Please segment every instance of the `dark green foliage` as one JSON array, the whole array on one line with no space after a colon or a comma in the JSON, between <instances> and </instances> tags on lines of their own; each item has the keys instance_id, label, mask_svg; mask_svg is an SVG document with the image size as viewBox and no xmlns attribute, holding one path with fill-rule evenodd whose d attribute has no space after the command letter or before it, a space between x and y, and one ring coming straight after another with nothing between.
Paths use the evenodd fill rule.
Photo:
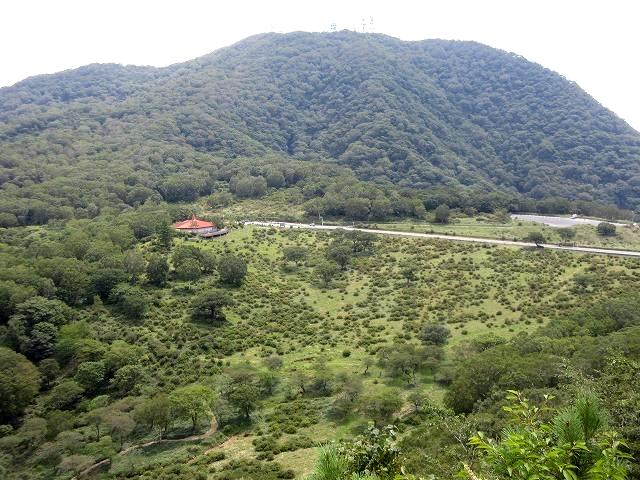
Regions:
<instances>
[{"instance_id":1,"label":"dark green foliage","mask_svg":"<svg viewBox=\"0 0 640 480\"><path fill-rule=\"evenodd\" d=\"M167 258L159 254L155 254L151 256L150 255L146 268L147 281L151 284L157 286L164 286L168 278L169 268Z\"/></svg>"},{"instance_id":2,"label":"dark green foliage","mask_svg":"<svg viewBox=\"0 0 640 480\"><path fill-rule=\"evenodd\" d=\"M108 299L111 292L117 284L127 282L128 278L127 274L124 270L117 268L102 268L95 272L92 277L92 282L95 292L104 300Z\"/></svg>"},{"instance_id":3,"label":"dark green foliage","mask_svg":"<svg viewBox=\"0 0 640 480\"><path fill-rule=\"evenodd\" d=\"M0 422L15 421L16 417L20 416L28 404L34 399L38 392L40 384L40 375L37 369L25 357L6 348L0 347L0 387Z\"/></svg>"},{"instance_id":4,"label":"dark green foliage","mask_svg":"<svg viewBox=\"0 0 640 480\"><path fill-rule=\"evenodd\" d=\"M504 409L513 416L510 427L504 430L499 442L487 441L481 433L471 438L471 444L481 451L486 461L486 467L482 469L486 473L500 478L529 479L536 476L544 476L551 479L573 479L584 478L622 480L627 479L629 455L624 452L624 447L614 433L606 433L606 415L595 398L588 396L580 396L573 405L558 413L549 425L540 414L548 412L530 405L527 399L517 392L511 392L509 398L512 404Z\"/></svg>"},{"instance_id":5,"label":"dark green foliage","mask_svg":"<svg viewBox=\"0 0 640 480\"><path fill-rule=\"evenodd\" d=\"M93 392L99 389L104 379L106 372L106 368L103 362L99 361L95 362L83 362L79 366L74 379L88 392Z\"/></svg>"},{"instance_id":6,"label":"dark green foliage","mask_svg":"<svg viewBox=\"0 0 640 480\"><path fill-rule=\"evenodd\" d=\"M117 308L122 314L131 319L138 320L142 318L147 310L148 302L144 292L139 287L126 284L119 284L114 288L113 288L109 296L109 302L115 304Z\"/></svg>"},{"instance_id":7,"label":"dark green foliage","mask_svg":"<svg viewBox=\"0 0 640 480\"><path fill-rule=\"evenodd\" d=\"M448 206L446 205L440 205L435 209L434 214L434 218L436 222L441 223L448 223L450 215L450 211Z\"/></svg>"},{"instance_id":8,"label":"dark green foliage","mask_svg":"<svg viewBox=\"0 0 640 480\"><path fill-rule=\"evenodd\" d=\"M426 344L439 345L444 345L448 340L451 335L450 330L446 327L442 325L438 324L426 324L423 329L420 337L422 341Z\"/></svg>"},{"instance_id":9,"label":"dark green foliage","mask_svg":"<svg viewBox=\"0 0 640 480\"><path fill-rule=\"evenodd\" d=\"M224 290L208 290L194 298L191 304L190 313L192 320L215 325L225 321L226 319L223 308L234 304L231 298Z\"/></svg>"},{"instance_id":10,"label":"dark green foliage","mask_svg":"<svg viewBox=\"0 0 640 480\"><path fill-rule=\"evenodd\" d=\"M48 408L62 410L70 408L78 401L85 390L80 384L73 380L65 380L53 387L46 399L46 404Z\"/></svg>"},{"instance_id":11,"label":"dark green foliage","mask_svg":"<svg viewBox=\"0 0 640 480\"><path fill-rule=\"evenodd\" d=\"M189 245L180 245L173 250L171 259L176 272L177 277L182 280L196 280L203 274L213 272L215 261L211 254L197 247Z\"/></svg>"},{"instance_id":12,"label":"dark green foliage","mask_svg":"<svg viewBox=\"0 0 640 480\"><path fill-rule=\"evenodd\" d=\"M139 388L139 383L142 379L144 373L142 368L138 365L125 365L117 370L110 382L110 387L115 396L121 396L132 395L138 393Z\"/></svg>"},{"instance_id":13,"label":"dark green foliage","mask_svg":"<svg viewBox=\"0 0 640 480\"><path fill-rule=\"evenodd\" d=\"M370 187L363 192L351 192L354 182L318 181L317 171L339 173L343 179L356 177L378 184L395 184L402 188L421 189L445 185L464 194L432 201L437 191L425 198L429 211L444 203L453 209L470 190L520 192L532 198L563 197L583 202L598 200L629 208L638 206L639 134L568 80L518 56L475 43L438 40L407 43L387 36L346 32L314 34L259 35L199 59L161 69L100 65L29 79L0 91L2 177L8 180L0 198L0 225L44 224L53 219L92 218L109 209L147 208L161 199L171 202L190 201L210 193L220 181L239 197L259 197L270 189L301 188L306 200L319 200L309 210L359 220L397 215L424 216L425 204L414 195ZM137 239L156 234L161 245L170 246L170 228L155 226L156 221L135 222ZM473 207L480 211L509 206L493 191ZM555 200L540 208L567 209L562 202ZM210 102L212 91L228 102Z\"/></svg>"},{"instance_id":14,"label":"dark green foliage","mask_svg":"<svg viewBox=\"0 0 640 480\"><path fill-rule=\"evenodd\" d=\"M145 426L151 429L158 427L160 437L161 439L168 428L172 418L171 413L171 403L167 395L159 394L151 398L147 399L140 404L136 406L134 413L134 417L137 423Z\"/></svg>"},{"instance_id":15,"label":"dark green foliage","mask_svg":"<svg viewBox=\"0 0 640 480\"><path fill-rule=\"evenodd\" d=\"M327 257L332 260L336 262L340 269L345 270L351 259L353 253L351 245L346 242L338 240L333 242L329 247L327 251Z\"/></svg>"},{"instance_id":16,"label":"dark green foliage","mask_svg":"<svg viewBox=\"0 0 640 480\"><path fill-rule=\"evenodd\" d=\"M525 239L525 240L535 244L536 246L540 246L541 244L545 243L546 240L544 236L541 232L530 232Z\"/></svg>"},{"instance_id":17,"label":"dark green foliage","mask_svg":"<svg viewBox=\"0 0 640 480\"><path fill-rule=\"evenodd\" d=\"M160 246L166 249L170 248L174 234L173 230L169 224L165 222L160 222L155 226L155 230Z\"/></svg>"},{"instance_id":18,"label":"dark green foliage","mask_svg":"<svg viewBox=\"0 0 640 480\"><path fill-rule=\"evenodd\" d=\"M602 236L614 236L616 233L616 226L613 224L606 222L602 222L598 224L596 229L598 234Z\"/></svg>"},{"instance_id":19,"label":"dark green foliage","mask_svg":"<svg viewBox=\"0 0 640 480\"><path fill-rule=\"evenodd\" d=\"M557 385L561 366L560 359L552 354L535 352L525 353L514 345L499 345L476 354L460 364L457 368L453 381L445 395L445 403L456 412L471 412L478 401L485 399L495 390L502 391L508 388L537 388L552 387ZM526 338L522 339L527 342Z\"/></svg>"},{"instance_id":20,"label":"dark green foliage","mask_svg":"<svg viewBox=\"0 0 640 480\"><path fill-rule=\"evenodd\" d=\"M283 250L283 256L286 261L296 263L294 264L299 265L307 258L308 254L307 250L303 247L296 246L288 247Z\"/></svg>"},{"instance_id":21,"label":"dark green foliage","mask_svg":"<svg viewBox=\"0 0 640 480\"><path fill-rule=\"evenodd\" d=\"M241 258L234 255L225 255L218 260L218 271L220 278L220 280L223 284L237 287L242 285L247 274L247 266L245 261Z\"/></svg>"},{"instance_id":22,"label":"dark green foliage","mask_svg":"<svg viewBox=\"0 0 640 480\"><path fill-rule=\"evenodd\" d=\"M324 286L328 287L336 276L338 275L339 269L334 263L326 261L321 262L315 269L316 274Z\"/></svg>"}]
</instances>

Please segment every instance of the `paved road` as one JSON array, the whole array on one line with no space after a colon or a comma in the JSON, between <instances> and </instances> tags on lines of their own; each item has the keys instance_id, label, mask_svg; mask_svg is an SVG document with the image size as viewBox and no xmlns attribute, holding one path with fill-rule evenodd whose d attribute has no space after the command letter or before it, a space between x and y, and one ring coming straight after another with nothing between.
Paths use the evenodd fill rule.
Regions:
<instances>
[{"instance_id":1,"label":"paved road","mask_svg":"<svg viewBox=\"0 0 640 480\"><path fill-rule=\"evenodd\" d=\"M535 215L529 214L512 214L511 218L515 220L529 221L544 224L556 228L569 227L579 225L592 225L596 226L603 221L593 219L576 217L576 218L556 216ZM619 223L612 223L617 226L623 227L627 224Z\"/></svg>"},{"instance_id":2,"label":"paved road","mask_svg":"<svg viewBox=\"0 0 640 480\"><path fill-rule=\"evenodd\" d=\"M522 247L535 247L534 243L527 242L474 237L412 232L360 228L344 226L326 225L316 225L299 223L277 222L245 221L245 225L254 225L268 227L319 230L335 230L342 229L348 231L359 231L384 235L421 238L468 242L487 244L515 246ZM550 244L545 244L544 249L560 250L583 253L622 256L640 258L640 251L620 250L609 249L590 247L580 247L562 246Z\"/></svg>"}]
</instances>

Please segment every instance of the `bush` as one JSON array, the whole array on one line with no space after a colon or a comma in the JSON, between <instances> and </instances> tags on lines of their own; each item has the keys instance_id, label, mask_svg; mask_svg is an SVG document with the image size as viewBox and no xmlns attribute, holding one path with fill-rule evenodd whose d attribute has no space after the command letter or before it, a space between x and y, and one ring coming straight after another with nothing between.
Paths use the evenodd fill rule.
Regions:
<instances>
[{"instance_id":1,"label":"bush","mask_svg":"<svg viewBox=\"0 0 640 480\"><path fill-rule=\"evenodd\" d=\"M420 337L424 344L438 345L440 346L445 344L448 340L451 335L450 330L446 327L442 325L436 324L426 324L422 331Z\"/></svg>"},{"instance_id":2,"label":"bush","mask_svg":"<svg viewBox=\"0 0 640 480\"><path fill-rule=\"evenodd\" d=\"M247 274L247 266L244 260L234 255L227 255L220 259L218 263L218 272L220 276L220 281L224 284L237 287L242 285Z\"/></svg>"},{"instance_id":3,"label":"bush","mask_svg":"<svg viewBox=\"0 0 640 480\"><path fill-rule=\"evenodd\" d=\"M193 300L190 309L191 320L199 322L203 322L211 324L218 324L224 322L226 318L222 308L232 305L232 300L227 293L221 290L210 290L202 293Z\"/></svg>"},{"instance_id":4,"label":"bush","mask_svg":"<svg viewBox=\"0 0 640 480\"><path fill-rule=\"evenodd\" d=\"M596 231L597 230L598 235L603 236L615 236L616 232L616 226L613 224L606 222L602 222L597 225Z\"/></svg>"}]
</instances>

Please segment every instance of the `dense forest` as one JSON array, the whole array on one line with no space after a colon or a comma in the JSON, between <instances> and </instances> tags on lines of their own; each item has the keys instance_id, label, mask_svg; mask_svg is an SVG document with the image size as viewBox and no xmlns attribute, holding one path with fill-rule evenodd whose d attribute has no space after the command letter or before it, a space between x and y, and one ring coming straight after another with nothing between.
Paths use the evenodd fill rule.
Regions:
<instances>
[{"instance_id":1,"label":"dense forest","mask_svg":"<svg viewBox=\"0 0 640 480\"><path fill-rule=\"evenodd\" d=\"M471 42L430 41L406 42L381 35L334 32L259 35L195 60L163 68L98 65L27 79L0 92L0 477L10 480L86 479L233 480L450 480L615 480L640 479L640 259L613 255L591 255L543 248L544 242L593 239L631 250L639 232L629 223L549 230L512 220L508 212L575 213L611 219L632 219L640 204L640 135L565 78L517 56ZM283 220L355 222L429 232L464 218L472 230L534 241L529 248L371 234L362 230L285 229ZM195 214L230 231L210 240L171 227ZM243 220L269 217L278 227L258 227Z\"/></svg>"},{"instance_id":2,"label":"dense forest","mask_svg":"<svg viewBox=\"0 0 640 480\"><path fill-rule=\"evenodd\" d=\"M525 198L530 211L531 201L557 197L583 205L598 202L632 210L640 205L640 135L568 80L520 57L475 43L442 41L404 42L381 35L341 32L329 34L262 34L195 60L161 69L94 64L58 74L34 77L0 90L0 225L44 223L50 218L93 217L106 208L127 209L153 199L188 202L199 196L241 187L241 196L261 196L267 188L298 187L292 202L324 197L329 189L346 190L339 180L366 182L368 194L356 194L350 210L355 219L407 214L393 197L412 197L410 210L421 202L428 208L425 189L446 189L450 205L458 196L503 195L499 208L519 209L510 199ZM327 206L325 214L345 214L344 207ZM476 210L495 207L495 203L477 202Z\"/></svg>"}]
</instances>

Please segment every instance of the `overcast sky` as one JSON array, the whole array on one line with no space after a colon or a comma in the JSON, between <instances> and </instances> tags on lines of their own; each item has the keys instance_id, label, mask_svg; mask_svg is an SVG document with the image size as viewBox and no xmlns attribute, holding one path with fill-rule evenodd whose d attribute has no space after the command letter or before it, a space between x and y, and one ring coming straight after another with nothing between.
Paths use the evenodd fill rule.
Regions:
<instances>
[{"instance_id":1,"label":"overcast sky","mask_svg":"<svg viewBox=\"0 0 640 480\"><path fill-rule=\"evenodd\" d=\"M573 80L603 104L640 130L640 26L640 2L633 0L417 0L358 1L340 0L293 1L199 0L1 0L0 5L0 85L10 85L30 75L54 72L96 62L163 66L191 59L260 32L328 31L333 22L340 29L362 30L362 19L366 19L366 31L380 32L407 40L434 38L474 40L519 54L556 71Z\"/></svg>"}]
</instances>

